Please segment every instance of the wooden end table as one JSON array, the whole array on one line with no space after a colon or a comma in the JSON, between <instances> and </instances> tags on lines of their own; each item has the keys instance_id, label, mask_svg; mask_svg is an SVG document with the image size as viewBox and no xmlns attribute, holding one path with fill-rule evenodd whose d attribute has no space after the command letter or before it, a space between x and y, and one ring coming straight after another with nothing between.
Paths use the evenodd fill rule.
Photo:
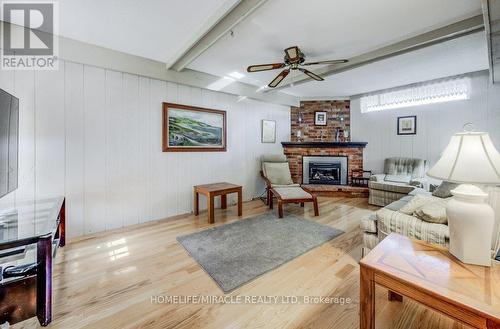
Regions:
<instances>
[{"instance_id":1,"label":"wooden end table","mask_svg":"<svg viewBox=\"0 0 500 329\"><path fill-rule=\"evenodd\" d=\"M238 193L238 216L242 216L242 186L224 182L219 182L221 183L217 183L202 185L194 186L194 213L196 216L199 215L199 194L204 194L207 199L207 203L208 223L214 223L214 198L217 196L221 196L221 208L226 210L227 206L227 194L234 193Z\"/></svg>"},{"instance_id":2,"label":"wooden end table","mask_svg":"<svg viewBox=\"0 0 500 329\"><path fill-rule=\"evenodd\" d=\"M423 241L413 240L398 234L391 234L379 244L365 257L360 262L360 329L375 329L375 283L390 290L389 300L402 300L401 296L405 296L454 319L464 324L477 328L500 329L500 264L493 262L492 267L485 267L465 264L459 261L444 248L429 244Z\"/></svg>"}]
</instances>

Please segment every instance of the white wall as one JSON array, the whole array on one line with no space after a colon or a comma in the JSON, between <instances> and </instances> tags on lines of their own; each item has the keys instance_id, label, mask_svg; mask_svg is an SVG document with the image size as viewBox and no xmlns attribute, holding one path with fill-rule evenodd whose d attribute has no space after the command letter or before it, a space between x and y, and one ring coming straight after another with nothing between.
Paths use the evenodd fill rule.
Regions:
<instances>
[{"instance_id":1,"label":"white wall","mask_svg":"<svg viewBox=\"0 0 500 329\"><path fill-rule=\"evenodd\" d=\"M431 165L437 161L454 133L462 131L464 123L471 122L475 125L477 131L485 131L489 132L496 146L500 151L500 85L491 85L487 71L471 74L472 91L470 100L449 102L422 106L366 113L361 113L359 97L353 98L351 102L351 135L353 141L364 141L369 143L364 151L364 166L366 170L372 170L376 172L382 172L384 159L388 157L397 156L421 158L429 160ZM397 116L417 115L417 134L409 136L397 136Z\"/></svg>"},{"instance_id":2,"label":"white wall","mask_svg":"<svg viewBox=\"0 0 500 329\"><path fill-rule=\"evenodd\" d=\"M496 147L500 151L500 84L492 85L487 71L470 74L472 87L471 98L467 100L376 112L361 113L359 97L351 99L351 135L353 141L364 141L369 143L364 151L364 168L380 174L383 170L384 158L397 156L421 158L429 160L431 166L437 161L454 133L462 131L465 123L470 122L474 124L477 131L488 131ZM417 115L417 134L410 136L397 136L397 116ZM495 230L496 249L500 248L500 188L490 189L490 204L495 208L497 228Z\"/></svg>"},{"instance_id":3,"label":"white wall","mask_svg":"<svg viewBox=\"0 0 500 329\"><path fill-rule=\"evenodd\" d=\"M20 136L19 189L0 200L0 209L10 208L21 202L50 196L65 195L67 199L67 229L69 236L77 236L190 212L192 208L192 185L226 181L244 185L244 199L248 200L262 192L263 184L259 177L259 156L265 153L282 153L280 141L288 141L290 132L290 111L288 107L251 100L236 103L236 96L211 91L70 62L61 62L58 71L1 71L0 76L0 87L20 98ZM186 153L165 153L161 151L162 105L164 101L227 110L228 152ZM277 144L262 144L260 141L261 118L277 120Z\"/></svg>"}]
</instances>

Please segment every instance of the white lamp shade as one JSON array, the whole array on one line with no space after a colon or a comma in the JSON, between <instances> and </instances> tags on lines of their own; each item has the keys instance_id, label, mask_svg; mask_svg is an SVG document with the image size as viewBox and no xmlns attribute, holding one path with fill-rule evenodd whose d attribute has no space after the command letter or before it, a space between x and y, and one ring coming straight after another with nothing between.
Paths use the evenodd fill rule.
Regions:
<instances>
[{"instance_id":1,"label":"white lamp shade","mask_svg":"<svg viewBox=\"0 0 500 329\"><path fill-rule=\"evenodd\" d=\"M427 172L428 176L442 180L459 183L487 184L491 184L495 185L500 184L500 155L493 144L488 133L480 132L466 132L456 134L452 137L449 143L438 162Z\"/></svg>"}]
</instances>

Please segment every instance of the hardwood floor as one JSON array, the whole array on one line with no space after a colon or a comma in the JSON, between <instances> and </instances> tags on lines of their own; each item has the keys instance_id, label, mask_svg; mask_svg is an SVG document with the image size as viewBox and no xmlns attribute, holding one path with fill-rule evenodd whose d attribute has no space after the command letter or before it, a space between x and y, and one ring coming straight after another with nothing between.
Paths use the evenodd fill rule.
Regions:
<instances>
[{"instance_id":1,"label":"hardwood floor","mask_svg":"<svg viewBox=\"0 0 500 329\"><path fill-rule=\"evenodd\" d=\"M287 205L284 214L293 213L345 231L342 235L239 288L227 296L323 296L351 298L352 302L343 305L335 304L193 304L151 303L152 296L163 296L224 295L215 283L176 241L176 237L214 226L207 223L205 213L197 217L187 215L167 220L147 223L71 241L59 252L54 269L54 303L52 328L232 328L358 328L359 272L358 262L361 252L361 232L359 228L360 217L378 208L367 205L367 199L341 198L319 198L320 216L313 218L311 204L302 209L297 205ZM379 288L376 307L379 314L377 318L377 328L461 328L463 327L406 299L403 303L387 301L386 292ZM216 210L215 226L238 220L237 209L233 206L224 211ZM243 210L244 217L250 217L268 211L261 200L244 203ZM16 328L30 328L39 327L35 318L11 327Z\"/></svg>"}]
</instances>

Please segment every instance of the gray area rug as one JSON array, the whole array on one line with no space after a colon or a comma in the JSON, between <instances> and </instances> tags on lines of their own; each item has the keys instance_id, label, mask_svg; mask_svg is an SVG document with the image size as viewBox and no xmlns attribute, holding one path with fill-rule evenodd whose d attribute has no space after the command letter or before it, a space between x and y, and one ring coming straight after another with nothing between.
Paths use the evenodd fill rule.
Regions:
<instances>
[{"instance_id":1,"label":"gray area rug","mask_svg":"<svg viewBox=\"0 0 500 329\"><path fill-rule=\"evenodd\" d=\"M216 282L225 293L229 292L267 272L344 233L340 230L292 215L288 215L284 218L280 219L269 213L191 234L177 237L177 239L189 253Z\"/></svg>"}]
</instances>

